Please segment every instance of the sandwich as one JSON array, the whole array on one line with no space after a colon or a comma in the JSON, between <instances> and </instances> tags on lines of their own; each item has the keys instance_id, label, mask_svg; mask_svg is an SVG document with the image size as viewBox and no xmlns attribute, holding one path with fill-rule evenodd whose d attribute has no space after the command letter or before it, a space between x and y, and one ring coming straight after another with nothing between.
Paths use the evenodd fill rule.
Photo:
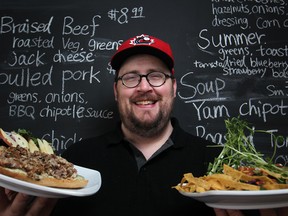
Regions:
<instances>
[{"instance_id":1,"label":"sandwich","mask_svg":"<svg viewBox=\"0 0 288 216\"><path fill-rule=\"evenodd\" d=\"M78 174L74 164L68 161L64 158L56 154L51 144L47 140L33 137L31 133L23 129L16 131L7 132L0 128L0 174L12 177L21 180L39 185L60 188L83 188L88 184L88 180Z\"/></svg>"}]
</instances>

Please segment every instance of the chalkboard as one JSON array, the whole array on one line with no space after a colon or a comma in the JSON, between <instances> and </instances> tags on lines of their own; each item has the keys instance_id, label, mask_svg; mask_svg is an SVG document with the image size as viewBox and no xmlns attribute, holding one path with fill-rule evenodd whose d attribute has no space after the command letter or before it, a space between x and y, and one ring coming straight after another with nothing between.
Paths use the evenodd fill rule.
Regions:
<instances>
[{"instance_id":1,"label":"chalkboard","mask_svg":"<svg viewBox=\"0 0 288 216\"><path fill-rule=\"evenodd\" d=\"M110 58L120 44L129 37L141 34L149 34L160 38L171 44L175 57L175 73L178 87L174 115L179 119L182 127L191 133L219 144L225 144L225 119L239 116L250 123L253 127L284 136L285 140L273 143L270 135L255 135L255 144L258 150L268 156L272 155L275 145L277 153L273 161L286 165L288 161L288 132L287 128L288 98L288 7L284 0L267 1L205 0L197 1L185 0L178 2L171 0L120 1L114 0L98 1L92 0L88 1L64 0L51 1L27 0L1 0L0 5L0 89L0 127L6 130L25 128L29 130L35 135L51 141L56 151L60 154L77 140L101 134L110 129L119 120L113 94L113 84L115 72L110 68Z\"/></svg>"}]
</instances>

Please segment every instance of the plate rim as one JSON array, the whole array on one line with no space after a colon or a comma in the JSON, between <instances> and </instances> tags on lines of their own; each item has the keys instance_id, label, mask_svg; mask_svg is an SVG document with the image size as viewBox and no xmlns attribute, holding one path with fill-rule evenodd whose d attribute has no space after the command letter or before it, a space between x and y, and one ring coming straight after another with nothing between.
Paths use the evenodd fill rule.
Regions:
<instances>
[{"instance_id":1,"label":"plate rim","mask_svg":"<svg viewBox=\"0 0 288 216\"><path fill-rule=\"evenodd\" d=\"M274 189L272 190L246 191L234 190L213 190L202 192L192 192L178 191L183 195L205 203L208 206L213 208L232 209L254 209L275 208L288 207L288 189ZM243 196L251 198L243 201ZM278 201L280 197L281 201ZM259 198L262 197L262 199Z\"/></svg>"},{"instance_id":2,"label":"plate rim","mask_svg":"<svg viewBox=\"0 0 288 216\"><path fill-rule=\"evenodd\" d=\"M76 165L74 165L79 175L85 176L84 178L88 179L88 185L83 188L75 189L57 188L39 185L21 180L11 177L6 175L0 174L0 186L7 188L14 191L24 193L35 196L43 197L58 198L62 198L70 196L88 196L93 194L97 192L100 188L102 183L101 174L98 170L96 170ZM86 176L83 172L93 174L93 180Z\"/></svg>"},{"instance_id":3,"label":"plate rim","mask_svg":"<svg viewBox=\"0 0 288 216\"><path fill-rule=\"evenodd\" d=\"M181 194L193 197L201 197L214 195L219 196L225 196L229 195L234 196L248 196L246 195L253 196L261 196L266 195L264 196L271 195L278 195L287 194L288 196L288 189L274 189L272 190L258 190L254 191L250 190L251 191L235 190L212 190L201 192L193 192L179 191Z\"/></svg>"}]
</instances>

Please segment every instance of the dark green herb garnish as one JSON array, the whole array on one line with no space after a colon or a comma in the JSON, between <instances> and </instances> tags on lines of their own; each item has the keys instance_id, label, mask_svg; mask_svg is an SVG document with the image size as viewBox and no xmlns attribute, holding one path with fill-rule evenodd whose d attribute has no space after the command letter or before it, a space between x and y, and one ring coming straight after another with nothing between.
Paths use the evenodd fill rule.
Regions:
<instances>
[{"instance_id":1,"label":"dark green herb garnish","mask_svg":"<svg viewBox=\"0 0 288 216\"><path fill-rule=\"evenodd\" d=\"M240 117L234 117L225 121L226 129L227 129L226 138L226 142L223 146L217 145L223 148L218 157L214 161L214 162L209 164L208 170L207 174L210 175L216 173L223 173L223 165L226 164L236 169L241 166L245 166L257 168L261 168L277 173L281 174L283 176L288 176L288 170L280 167L273 163L273 158L276 152L276 146L275 144L274 152L273 156L269 159L264 159L264 155L257 151L253 143L253 136L257 133L268 133L273 137L273 141L278 140L285 138L279 136L277 137L273 134L267 131L263 130L256 130L249 126L249 124L245 121L240 119ZM283 181L281 178L279 181Z\"/></svg>"}]
</instances>

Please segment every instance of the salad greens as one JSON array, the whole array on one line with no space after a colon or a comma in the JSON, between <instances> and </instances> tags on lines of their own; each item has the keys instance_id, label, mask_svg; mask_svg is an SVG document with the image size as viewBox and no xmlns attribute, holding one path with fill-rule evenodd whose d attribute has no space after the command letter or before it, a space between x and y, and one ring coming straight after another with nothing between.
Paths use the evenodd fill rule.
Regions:
<instances>
[{"instance_id":1,"label":"salad greens","mask_svg":"<svg viewBox=\"0 0 288 216\"><path fill-rule=\"evenodd\" d=\"M32 139L37 146L39 146L37 139L38 138L35 138L31 132L25 129L18 129L17 133L24 137L26 140Z\"/></svg>"},{"instance_id":2,"label":"salad greens","mask_svg":"<svg viewBox=\"0 0 288 216\"><path fill-rule=\"evenodd\" d=\"M274 142L277 137L275 135L267 131L261 130L256 130L249 126L249 124L245 121L240 119L240 117L234 117L225 121L226 129L227 129L226 138L226 142L223 146L217 145L223 148L218 157L214 159L214 162L209 164L207 175L210 175L216 173L223 173L223 165L226 164L236 169L241 166L245 166L257 168L262 168L268 170L272 172L278 173L286 177L288 176L288 170L278 166L272 162L273 158L265 160L260 152L257 151L253 143L253 137L256 132L263 133L267 133L274 137ZM276 145L275 145L273 157L276 152Z\"/></svg>"}]
</instances>

